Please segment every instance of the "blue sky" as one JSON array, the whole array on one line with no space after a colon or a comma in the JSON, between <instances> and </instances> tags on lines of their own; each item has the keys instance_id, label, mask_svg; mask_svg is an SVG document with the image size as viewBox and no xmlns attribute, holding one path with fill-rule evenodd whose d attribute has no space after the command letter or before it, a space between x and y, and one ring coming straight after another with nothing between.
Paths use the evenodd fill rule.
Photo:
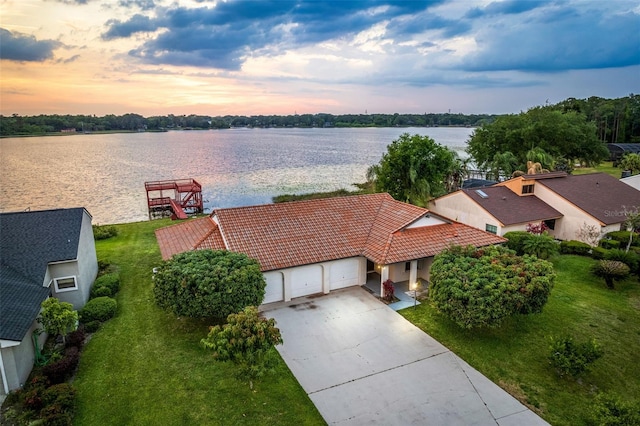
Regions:
<instances>
[{"instance_id":1,"label":"blue sky","mask_svg":"<svg viewBox=\"0 0 640 426\"><path fill-rule=\"evenodd\" d=\"M512 1L298 1L30 0L3 0L0 6L1 114L72 113L102 114L134 112L144 115L167 114L244 114L442 112L481 113L511 113L573 97L621 97L640 91L640 4L636 1Z\"/></svg>"}]
</instances>

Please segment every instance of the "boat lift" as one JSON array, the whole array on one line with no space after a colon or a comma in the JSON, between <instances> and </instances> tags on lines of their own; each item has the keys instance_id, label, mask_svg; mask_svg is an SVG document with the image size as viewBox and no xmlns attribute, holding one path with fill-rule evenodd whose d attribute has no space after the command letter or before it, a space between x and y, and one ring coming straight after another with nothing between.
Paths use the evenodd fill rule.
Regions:
<instances>
[{"instance_id":1,"label":"boat lift","mask_svg":"<svg viewBox=\"0 0 640 426\"><path fill-rule=\"evenodd\" d=\"M153 181L145 182L145 187L147 194L147 201L150 219L154 218L158 216L163 217L169 214L174 219L186 219L188 214L194 214L203 213L202 187L198 182L191 178L187 179Z\"/></svg>"}]
</instances>

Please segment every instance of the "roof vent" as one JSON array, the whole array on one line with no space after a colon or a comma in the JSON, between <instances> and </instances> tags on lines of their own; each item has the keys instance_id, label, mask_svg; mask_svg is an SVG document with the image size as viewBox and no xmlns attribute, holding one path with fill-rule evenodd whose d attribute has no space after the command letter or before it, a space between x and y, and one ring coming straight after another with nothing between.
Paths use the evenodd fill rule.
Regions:
<instances>
[{"instance_id":1,"label":"roof vent","mask_svg":"<svg viewBox=\"0 0 640 426\"><path fill-rule=\"evenodd\" d=\"M476 190L475 192L482 198L488 198L488 196L484 191L480 190Z\"/></svg>"}]
</instances>

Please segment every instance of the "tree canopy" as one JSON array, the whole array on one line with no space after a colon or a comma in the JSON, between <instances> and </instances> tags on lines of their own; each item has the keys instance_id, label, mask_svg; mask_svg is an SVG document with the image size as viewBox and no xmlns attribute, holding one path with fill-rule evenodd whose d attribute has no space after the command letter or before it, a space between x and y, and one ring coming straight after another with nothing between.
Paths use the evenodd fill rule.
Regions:
<instances>
[{"instance_id":1,"label":"tree canopy","mask_svg":"<svg viewBox=\"0 0 640 426\"><path fill-rule=\"evenodd\" d=\"M56 298L50 297L41 303L41 311L38 322L42 324L44 331L53 336L62 335L64 340L66 335L77 328L78 322L78 312L73 309L73 304L66 302L61 302Z\"/></svg>"},{"instance_id":2,"label":"tree canopy","mask_svg":"<svg viewBox=\"0 0 640 426\"><path fill-rule=\"evenodd\" d=\"M454 246L435 256L431 271L430 298L435 307L463 328L492 327L498 326L504 319L516 314L540 313L552 289L555 278L552 263L530 256L517 256L513 251L501 246L495 246L477 249L471 246L467 247Z\"/></svg>"},{"instance_id":3,"label":"tree canopy","mask_svg":"<svg viewBox=\"0 0 640 426\"><path fill-rule=\"evenodd\" d=\"M161 265L154 276L154 295L156 303L162 308L180 316L195 317L209 317L224 318L233 313L239 312L247 306L256 306L262 303L266 284L258 262L241 253L227 251L197 250L178 254Z\"/></svg>"},{"instance_id":4,"label":"tree canopy","mask_svg":"<svg viewBox=\"0 0 640 426\"><path fill-rule=\"evenodd\" d=\"M452 175L456 174L459 168L456 153L450 149L438 144L428 136L414 135L404 133L389 145L379 164L370 167L368 177L372 180L377 191L387 192L395 199L424 207L430 199L447 193L447 183Z\"/></svg>"},{"instance_id":5,"label":"tree canopy","mask_svg":"<svg viewBox=\"0 0 640 426\"><path fill-rule=\"evenodd\" d=\"M550 108L536 107L526 112L498 117L495 121L476 129L469 140L467 151L480 168L489 170L498 168L506 162L511 168L515 160L507 153L511 153L519 165L519 169L523 170L528 159L535 162L547 155L554 159L578 160L590 165L597 164L608 157L608 151L604 143L597 138L595 124L588 121L583 114L573 111L565 112ZM510 169L504 166L505 172ZM548 157L544 161L551 162Z\"/></svg>"}]
</instances>

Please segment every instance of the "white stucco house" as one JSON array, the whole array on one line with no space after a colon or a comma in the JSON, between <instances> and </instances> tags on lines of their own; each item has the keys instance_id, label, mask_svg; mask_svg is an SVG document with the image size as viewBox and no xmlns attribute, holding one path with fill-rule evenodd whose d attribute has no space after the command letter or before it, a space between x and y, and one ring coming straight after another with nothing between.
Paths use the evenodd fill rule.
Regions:
<instances>
[{"instance_id":1,"label":"white stucco house","mask_svg":"<svg viewBox=\"0 0 640 426\"><path fill-rule=\"evenodd\" d=\"M562 171L544 174L526 175L511 179L489 187L458 191L433 200L429 204L429 209L435 213L450 217L472 226L502 235L507 232L517 230L525 230L527 224L544 222L549 228L549 234L560 240L578 240L581 228L592 227L600 232L601 236L609 232L621 230L627 214L640 208L640 192L605 173L596 173L580 175L568 175Z\"/></svg>"},{"instance_id":2,"label":"white stucco house","mask_svg":"<svg viewBox=\"0 0 640 426\"><path fill-rule=\"evenodd\" d=\"M267 283L263 303L277 302L352 286L361 286L373 278L380 281L381 295L383 282L390 278L393 282L408 281L413 284L419 279L429 280L429 269L434 255L453 244L483 246L505 242L503 238L435 214L426 209L397 201L388 194L377 194L342 197L214 210L210 216L187 221L157 230L156 235L163 259L169 259L175 254L191 250L210 248L244 253L259 262Z\"/></svg>"},{"instance_id":3,"label":"white stucco house","mask_svg":"<svg viewBox=\"0 0 640 426\"><path fill-rule=\"evenodd\" d=\"M83 208L72 208L41 211L34 211L0 214L0 373L2 377L1 393L5 394L22 386L32 369L35 356L33 332L38 326L36 320L39 314L41 304L47 297L54 297L74 305L74 309L80 309L88 301L91 286L97 276L98 266L90 214ZM46 335L42 334L39 339L40 345L45 341Z\"/></svg>"}]
</instances>

